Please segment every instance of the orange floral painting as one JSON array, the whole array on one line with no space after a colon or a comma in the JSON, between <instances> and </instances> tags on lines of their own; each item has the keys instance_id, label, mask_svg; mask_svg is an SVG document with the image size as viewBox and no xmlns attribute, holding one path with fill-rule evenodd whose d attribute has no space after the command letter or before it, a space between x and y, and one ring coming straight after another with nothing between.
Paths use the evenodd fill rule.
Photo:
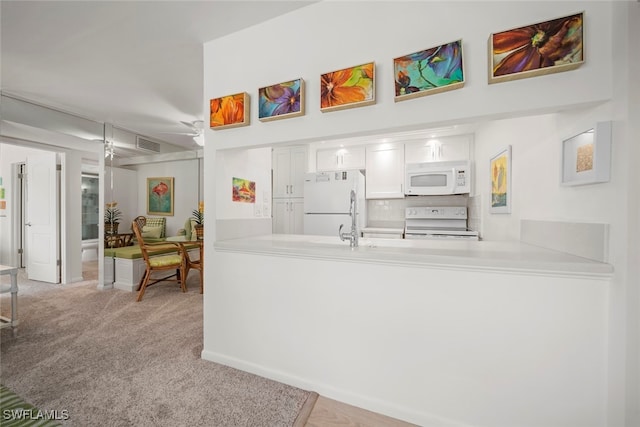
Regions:
<instances>
[{"instance_id":1,"label":"orange floral painting","mask_svg":"<svg viewBox=\"0 0 640 427\"><path fill-rule=\"evenodd\" d=\"M244 126L249 125L249 95L246 93L239 93L237 94L216 98L210 100L210 127L215 130L224 128Z\"/></svg>"},{"instance_id":2,"label":"orange floral painting","mask_svg":"<svg viewBox=\"0 0 640 427\"><path fill-rule=\"evenodd\" d=\"M321 111L328 111L375 104L375 88L374 79L375 65L372 61L371 63L364 64L327 73L321 75Z\"/></svg>"}]
</instances>

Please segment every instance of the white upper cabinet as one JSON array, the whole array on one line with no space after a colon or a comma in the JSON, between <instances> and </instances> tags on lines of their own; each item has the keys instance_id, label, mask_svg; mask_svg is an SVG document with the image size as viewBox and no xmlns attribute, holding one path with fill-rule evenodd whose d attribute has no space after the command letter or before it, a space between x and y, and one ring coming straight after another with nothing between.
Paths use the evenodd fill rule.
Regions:
<instances>
[{"instance_id":1,"label":"white upper cabinet","mask_svg":"<svg viewBox=\"0 0 640 427\"><path fill-rule=\"evenodd\" d=\"M316 154L316 171L322 171L342 170L351 169L365 169L365 146L354 146L352 147L334 148L318 150Z\"/></svg>"},{"instance_id":2,"label":"white upper cabinet","mask_svg":"<svg viewBox=\"0 0 640 427\"><path fill-rule=\"evenodd\" d=\"M471 160L471 135L460 135L456 136L439 137L422 141L405 142L405 155L406 163L418 163L427 162L446 161Z\"/></svg>"},{"instance_id":3,"label":"white upper cabinet","mask_svg":"<svg viewBox=\"0 0 640 427\"><path fill-rule=\"evenodd\" d=\"M304 181L304 176L307 171L308 159L308 151L306 147L291 147L287 148L282 148L274 149L272 158L273 176L273 198L282 198L303 197Z\"/></svg>"},{"instance_id":4,"label":"white upper cabinet","mask_svg":"<svg viewBox=\"0 0 640 427\"><path fill-rule=\"evenodd\" d=\"M404 198L404 159L405 157L404 144L400 143L381 143L381 144L366 145L366 199Z\"/></svg>"}]
</instances>

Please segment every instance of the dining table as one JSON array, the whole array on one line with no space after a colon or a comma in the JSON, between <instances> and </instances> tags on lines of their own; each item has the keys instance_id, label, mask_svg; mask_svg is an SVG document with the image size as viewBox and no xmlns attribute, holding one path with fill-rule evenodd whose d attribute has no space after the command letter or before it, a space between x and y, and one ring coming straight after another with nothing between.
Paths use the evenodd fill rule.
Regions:
<instances>
[{"instance_id":1,"label":"dining table","mask_svg":"<svg viewBox=\"0 0 640 427\"><path fill-rule=\"evenodd\" d=\"M179 244L183 250L184 256L183 262L186 270L193 269L199 270L200 274L200 293L203 293L203 287L204 285L203 280L204 258L204 239L200 239L192 240L183 235L181 236L171 236L166 238L166 242L174 242ZM197 244L199 249L199 257L196 261L191 259L188 253L188 246L192 246L193 244Z\"/></svg>"}]
</instances>

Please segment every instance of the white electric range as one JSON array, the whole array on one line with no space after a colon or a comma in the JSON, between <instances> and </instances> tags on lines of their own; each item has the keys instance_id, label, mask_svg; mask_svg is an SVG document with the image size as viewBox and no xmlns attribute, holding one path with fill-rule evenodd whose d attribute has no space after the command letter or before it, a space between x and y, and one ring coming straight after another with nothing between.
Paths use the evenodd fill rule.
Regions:
<instances>
[{"instance_id":1,"label":"white electric range","mask_svg":"<svg viewBox=\"0 0 640 427\"><path fill-rule=\"evenodd\" d=\"M405 239L456 239L479 240L479 235L477 231L469 230L467 226L467 207L456 207L446 206L444 207L410 207L405 209Z\"/></svg>"}]
</instances>

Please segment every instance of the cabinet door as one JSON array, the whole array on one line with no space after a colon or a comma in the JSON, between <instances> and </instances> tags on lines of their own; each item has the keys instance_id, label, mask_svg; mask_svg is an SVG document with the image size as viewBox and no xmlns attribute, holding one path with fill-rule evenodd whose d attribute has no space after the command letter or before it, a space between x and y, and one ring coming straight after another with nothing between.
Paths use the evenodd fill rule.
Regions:
<instances>
[{"instance_id":1,"label":"cabinet door","mask_svg":"<svg viewBox=\"0 0 640 427\"><path fill-rule=\"evenodd\" d=\"M365 169L365 146L354 146L356 147L341 148L337 149L333 148L328 149L318 150L316 154L316 167L317 171L328 171L354 169Z\"/></svg>"},{"instance_id":2,"label":"cabinet door","mask_svg":"<svg viewBox=\"0 0 640 427\"><path fill-rule=\"evenodd\" d=\"M366 167L365 160L365 146L355 146L357 147L352 147L341 149L341 164L340 169L363 169Z\"/></svg>"},{"instance_id":3,"label":"cabinet door","mask_svg":"<svg viewBox=\"0 0 640 427\"><path fill-rule=\"evenodd\" d=\"M423 140L418 142L411 142L405 143L405 155L406 163L419 163L430 162L435 161L434 154L434 149L433 145L431 141L424 142Z\"/></svg>"},{"instance_id":4,"label":"cabinet door","mask_svg":"<svg viewBox=\"0 0 640 427\"><path fill-rule=\"evenodd\" d=\"M273 151L272 159L273 181L273 198L289 197L290 173L290 160L291 154L289 149L279 149Z\"/></svg>"},{"instance_id":5,"label":"cabinet door","mask_svg":"<svg viewBox=\"0 0 640 427\"><path fill-rule=\"evenodd\" d=\"M470 143L468 137L456 137L458 138L445 140L440 143L439 148L438 156L439 161L447 161L470 160Z\"/></svg>"},{"instance_id":6,"label":"cabinet door","mask_svg":"<svg viewBox=\"0 0 640 427\"><path fill-rule=\"evenodd\" d=\"M292 199L290 202L290 223L289 234L304 234L304 206L303 199Z\"/></svg>"},{"instance_id":7,"label":"cabinet door","mask_svg":"<svg viewBox=\"0 0 640 427\"><path fill-rule=\"evenodd\" d=\"M306 147L291 148L290 167L289 166L290 173L289 192L288 197L303 197L304 189L304 180L308 164L308 152Z\"/></svg>"},{"instance_id":8,"label":"cabinet door","mask_svg":"<svg viewBox=\"0 0 640 427\"><path fill-rule=\"evenodd\" d=\"M273 199L272 218L272 232L275 234L287 234L288 232L289 215L288 208L289 199Z\"/></svg>"},{"instance_id":9,"label":"cabinet door","mask_svg":"<svg viewBox=\"0 0 640 427\"><path fill-rule=\"evenodd\" d=\"M405 155L406 163L415 163L441 161L449 161L470 160L470 137L467 135L444 137L422 141L409 142L405 143Z\"/></svg>"},{"instance_id":10,"label":"cabinet door","mask_svg":"<svg viewBox=\"0 0 640 427\"><path fill-rule=\"evenodd\" d=\"M338 157L339 155L335 149L326 149L322 150L318 150L316 153L316 171L328 171L337 170L339 162Z\"/></svg>"},{"instance_id":11,"label":"cabinet door","mask_svg":"<svg viewBox=\"0 0 640 427\"><path fill-rule=\"evenodd\" d=\"M397 143L393 144L386 143L366 146L366 199L393 198L404 198L404 144Z\"/></svg>"}]
</instances>

